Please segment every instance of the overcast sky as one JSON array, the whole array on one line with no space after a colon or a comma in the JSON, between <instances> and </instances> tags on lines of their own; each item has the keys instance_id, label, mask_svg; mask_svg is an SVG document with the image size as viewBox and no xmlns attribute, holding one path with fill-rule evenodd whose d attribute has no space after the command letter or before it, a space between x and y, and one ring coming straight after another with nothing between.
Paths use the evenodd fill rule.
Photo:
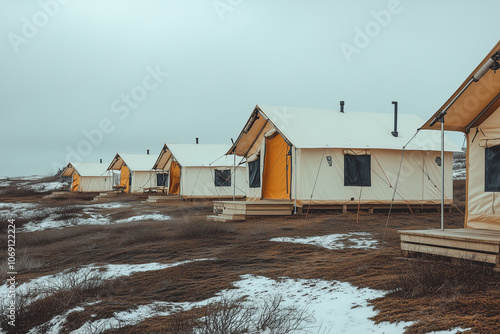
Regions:
<instances>
[{"instance_id":1,"label":"overcast sky","mask_svg":"<svg viewBox=\"0 0 500 334\"><path fill-rule=\"evenodd\" d=\"M498 15L500 4L498 0L461 1L399 0L333 1L279 0L39 0L0 0L0 176L15 176L52 173L69 160L96 162L101 158L108 163L117 152L158 154L165 142L193 143L198 136L201 143L228 143L238 135L256 104L338 110L339 100L346 100L346 111L393 112L391 101L398 100L401 113L414 113L425 121L444 103L499 39Z\"/></svg>"}]
</instances>

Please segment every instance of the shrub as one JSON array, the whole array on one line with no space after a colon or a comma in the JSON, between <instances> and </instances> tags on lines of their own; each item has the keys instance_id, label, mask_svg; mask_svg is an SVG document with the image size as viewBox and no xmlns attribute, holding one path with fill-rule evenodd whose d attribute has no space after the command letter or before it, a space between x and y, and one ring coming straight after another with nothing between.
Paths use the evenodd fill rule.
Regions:
<instances>
[{"instance_id":1,"label":"shrub","mask_svg":"<svg viewBox=\"0 0 500 334\"><path fill-rule=\"evenodd\" d=\"M16 326L14 330L8 323L8 318L5 316L8 312L7 307L9 300L2 300L0 306L0 311L2 318L0 321L0 327L11 333L27 333L31 328L42 325L53 318L76 306L90 300L100 299L104 295L109 295L114 289L114 282L103 280L102 275L97 271L88 269L69 272L59 278L52 280L49 286L40 285L33 287L24 293L16 295L16 318L23 321L16 321Z\"/></svg>"},{"instance_id":2,"label":"shrub","mask_svg":"<svg viewBox=\"0 0 500 334\"><path fill-rule=\"evenodd\" d=\"M201 309L202 318L197 319L195 314L178 313L174 315L169 322L168 329L176 333L213 334L211 333L225 334L262 333L284 334L303 331L306 325L313 320L312 314L308 313L305 307L287 307L283 306L284 297L277 295L268 299L257 305L245 303L244 299L231 298L223 295L217 302L207 305Z\"/></svg>"}]
</instances>

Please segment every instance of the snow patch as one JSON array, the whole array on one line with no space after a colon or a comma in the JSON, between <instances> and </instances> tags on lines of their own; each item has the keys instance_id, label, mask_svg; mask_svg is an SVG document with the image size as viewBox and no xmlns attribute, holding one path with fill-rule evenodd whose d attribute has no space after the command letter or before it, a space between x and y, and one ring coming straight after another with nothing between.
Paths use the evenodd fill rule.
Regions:
<instances>
[{"instance_id":1,"label":"snow patch","mask_svg":"<svg viewBox=\"0 0 500 334\"><path fill-rule=\"evenodd\" d=\"M156 220L159 221L171 220L170 216L163 215L161 214L156 213L154 214L148 214L137 216L130 217L128 218L115 221L115 223L126 223L136 221Z\"/></svg>"},{"instance_id":2,"label":"snow patch","mask_svg":"<svg viewBox=\"0 0 500 334\"><path fill-rule=\"evenodd\" d=\"M97 265L91 264L78 269L70 268L56 274L39 277L31 280L16 287L16 294L21 295L25 295L32 291L50 291L54 287L64 287L66 282L76 282L84 280L87 278L97 278L100 280L109 280L131 275L139 272L156 271L200 261L211 261L215 258L203 258L199 259L189 260L172 263L158 263L136 264L117 264ZM7 284L3 284L0 288L0 296L4 296L8 294L8 288ZM43 293L35 298L35 300L44 296Z\"/></svg>"},{"instance_id":3,"label":"snow patch","mask_svg":"<svg viewBox=\"0 0 500 334\"><path fill-rule=\"evenodd\" d=\"M334 234L322 236L304 237L297 237L293 238L287 237L281 237L270 239L270 241L293 243L306 244L313 245L333 250L346 249L346 248L365 249L375 249L377 246L377 240L373 239L371 233L361 232L352 232L354 233L340 234ZM348 243L345 243L347 239Z\"/></svg>"},{"instance_id":4,"label":"snow patch","mask_svg":"<svg viewBox=\"0 0 500 334\"><path fill-rule=\"evenodd\" d=\"M310 280L283 278L279 281L261 276L243 275L239 281L232 283L237 289L223 290L214 297L196 303L186 303L156 302L146 305L142 305L125 312L118 312L114 314L115 321L111 318L98 320L98 322L88 322L74 333L84 332L93 326L100 326L107 322L115 326L122 326L135 325L148 318L159 316L167 316L175 312L189 310L193 308L200 307L219 301L222 296L237 299L246 297L244 304L251 306L259 305L264 300L271 300L276 294L283 298L283 307L307 306L307 312L315 316L307 323L303 323L304 328L313 333L320 331L328 332L334 328L336 332L357 333L402 333L406 327L413 323L407 322L401 322L396 324L386 323L375 324L370 318L377 315L367 300L384 296L385 292L366 288L360 289L348 283L335 281L325 281L317 279ZM292 333L304 333L303 329ZM252 333L260 333L256 331Z\"/></svg>"}]
</instances>

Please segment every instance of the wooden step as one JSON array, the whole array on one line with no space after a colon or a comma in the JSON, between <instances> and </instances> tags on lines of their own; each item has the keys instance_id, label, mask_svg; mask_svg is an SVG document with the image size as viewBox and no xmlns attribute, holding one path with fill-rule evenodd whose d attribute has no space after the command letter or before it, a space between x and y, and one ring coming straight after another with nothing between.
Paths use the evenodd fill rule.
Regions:
<instances>
[{"instance_id":1,"label":"wooden step","mask_svg":"<svg viewBox=\"0 0 500 334\"><path fill-rule=\"evenodd\" d=\"M221 222L226 221L244 221L245 219L245 215L233 215L221 214L219 215L211 215L206 217L207 219L208 220L213 221L217 221Z\"/></svg>"},{"instance_id":2,"label":"wooden step","mask_svg":"<svg viewBox=\"0 0 500 334\"><path fill-rule=\"evenodd\" d=\"M248 209L244 210L234 209L230 209L224 208L222 212L222 214L232 215L237 214L235 215L257 216L278 215L291 215L293 210L284 208L276 209L266 209L256 210Z\"/></svg>"}]
</instances>

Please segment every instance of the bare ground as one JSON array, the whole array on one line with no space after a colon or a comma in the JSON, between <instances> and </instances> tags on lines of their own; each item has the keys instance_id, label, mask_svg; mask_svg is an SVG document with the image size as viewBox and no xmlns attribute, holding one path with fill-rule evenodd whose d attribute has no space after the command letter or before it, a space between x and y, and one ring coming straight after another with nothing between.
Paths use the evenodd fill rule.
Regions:
<instances>
[{"instance_id":1,"label":"bare ground","mask_svg":"<svg viewBox=\"0 0 500 334\"><path fill-rule=\"evenodd\" d=\"M164 204L141 203L132 196L122 196L114 200L130 202L130 207L105 210L118 220L136 214L156 211L172 217L171 221L157 222L137 222L104 226L76 226L63 229L18 234L18 254L24 254L39 265L20 273L17 278L19 283L41 276L56 273L68 268L92 264L135 264L155 262L165 263L202 258L216 258L215 261L197 262L157 271L139 273L115 281L105 293L99 294L100 303L88 306L85 311L70 314L64 333L78 328L90 319L111 317L113 312L129 310L152 301L191 302L213 297L219 291L232 288L231 283L245 273L270 277L311 278L346 281L360 287L396 291L372 302L378 313L374 320L378 322L415 321L405 333L421 333L458 327L471 329L471 333L500 333L500 280L491 272L491 268L473 267L484 272L484 286L472 289L459 281L450 286L409 298L397 292L402 275L411 270L418 272L425 260L400 259L400 241L397 230L440 227L440 216L437 211L421 213L393 212L388 220L387 212L369 214L361 211L358 224L355 213L312 212L307 216L249 218L246 222L230 223L207 223L204 217L212 211L211 202L190 202L174 201ZM350 232L370 232L379 244L377 250L362 250L358 249L330 250L314 246L268 241L275 237L315 236ZM180 318L171 316L147 319L138 325L110 333L175 333ZM60 201L31 194L22 198L3 195L2 202L19 201L40 203L47 207L89 202L87 197L74 197ZM40 324L56 315L47 311L45 316L18 319L27 329ZM463 215L456 210L446 214L446 227L463 227ZM464 209L459 184L457 202ZM432 261L446 268L449 263ZM5 235L2 230L1 241L5 245Z\"/></svg>"}]
</instances>

